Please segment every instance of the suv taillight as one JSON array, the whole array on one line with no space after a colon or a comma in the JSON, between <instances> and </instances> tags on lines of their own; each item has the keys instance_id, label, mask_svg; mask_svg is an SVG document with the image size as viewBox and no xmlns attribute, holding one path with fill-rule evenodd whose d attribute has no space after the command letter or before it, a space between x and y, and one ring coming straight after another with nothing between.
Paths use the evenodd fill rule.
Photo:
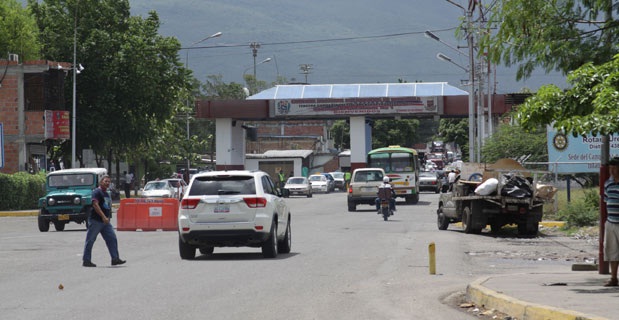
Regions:
<instances>
[{"instance_id":1,"label":"suv taillight","mask_svg":"<svg viewBox=\"0 0 619 320\"><path fill-rule=\"evenodd\" d=\"M253 208L261 208L266 207L267 202L266 198L260 197L245 197L247 198L243 198L243 199L248 207Z\"/></svg>"},{"instance_id":2,"label":"suv taillight","mask_svg":"<svg viewBox=\"0 0 619 320\"><path fill-rule=\"evenodd\" d=\"M195 209L198 204L200 201L200 199L183 199L181 202L181 208L184 209Z\"/></svg>"}]
</instances>

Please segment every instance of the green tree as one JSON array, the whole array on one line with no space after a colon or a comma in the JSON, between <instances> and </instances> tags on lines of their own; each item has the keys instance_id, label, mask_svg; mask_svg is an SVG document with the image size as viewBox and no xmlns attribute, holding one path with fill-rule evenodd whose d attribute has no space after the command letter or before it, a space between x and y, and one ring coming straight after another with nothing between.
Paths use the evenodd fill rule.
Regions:
<instances>
[{"instance_id":1,"label":"green tree","mask_svg":"<svg viewBox=\"0 0 619 320\"><path fill-rule=\"evenodd\" d=\"M0 51L3 55L7 53L14 53L19 55L21 60L28 60L40 58L40 52L41 46L38 40L39 31L35 20L27 8L24 8L21 3L15 0L1 0L0 5ZM1 58L7 59L6 55Z\"/></svg>"},{"instance_id":2,"label":"green tree","mask_svg":"<svg viewBox=\"0 0 619 320\"><path fill-rule=\"evenodd\" d=\"M575 136L598 135L606 135L619 132L619 94L619 54L612 61L599 65L588 63L568 75L568 82L572 87L564 91L553 85L543 86L534 97L529 98L519 109L518 118L524 128L529 130L534 129L538 126L552 123L555 128Z\"/></svg>"},{"instance_id":3,"label":"green tree","mask_svg":"<svg viewBox=\"0 0 619 320\"><path fill-rule=\"evenodd\" d=\"M579 67L588 62L596 64L607 62L619 49L615 44L619 41L619 22L612 14L617 11L618 2L610 0L574 0L570 1L548 0L504 0L492 8L490 27L499 27L495 34L482 36L481 47L489 49L490 57L496 63L503 63L509 66L518 64L517 79L528 78L536 67L541 67L547 71L556 70L566 73Z\"/></svg>"},{"instance_id":4,"label":"green tree","mask_svg":"<svg viewBox=\"0 0 619 320\"><path fill-rule=\"evenodd\" d=\"M77 46L77 61L86 68L77 78L77 143L78 158L84 148L92 148L99 159L113 153L118 159L128 155L135 160L161 152L161 157L168 158L170 154L177 154L177 145L173 143L183 135L176 128L175 114L185 112L190 85L190 72L183 68L178 55L180 44L176 38L161 36L157 33L160 25L156 12L150 12L146 18L130 16L129 2L125 0L45 0L41 2L28 0L40 28L45 58L58 61L73 61L74 35Z\"/></svg>"},{"instance_id":5,"label":"green tree","mask_svg":"<svg viewBox=\"0 0 619 320\"><path fill-rule=\"evenodd\" d=\"M459 147L462 154L462 159L468 159L468 133L469 135L468 119L464 118L465 119L441 119L439 124L438 135L442 141L446 142L453 142Z\"/></svg>"},{"instance_id":6,"label":"green tree","mask_svg":"<svg viewBox=\"0 0 619 320\"><path fill-rule=\"evenodd\" d=\"M548 156L547 151L547 141L544 128L533 131L526 132L520 126L516 125L502 124L497 129L493 136L487 139L482 149L482 161L489 163L493 163L502 158L511 158L515 159L523 157L526 157L528 162L542 162L547 161Z\"/></svg>"},{"instance_id":7,"label":"green tree","mask_svg":"<svg viewBox=\"0 0 619 320\"><path fill-rule=\"evenodd\" d=\"M336 120L333 124L330 129L331 136L334 140L335 148L342 150L350 149L350 128L345 120Z\"/></svg>"},{"instance_id":8,"label":"green tree","mask_svg":"<svg viewBox=\"0 0 619 320\"><path fill-rule=\"evenodd\" d=\"M398 120L386 119L384 120L375 120L372 129L372 144L374 148L385 147L391 145L399 145L405 147L412 147L412 141L416 140L417 129L419 126L419 119L406 119Z\"/></svg>"}]
</instances>

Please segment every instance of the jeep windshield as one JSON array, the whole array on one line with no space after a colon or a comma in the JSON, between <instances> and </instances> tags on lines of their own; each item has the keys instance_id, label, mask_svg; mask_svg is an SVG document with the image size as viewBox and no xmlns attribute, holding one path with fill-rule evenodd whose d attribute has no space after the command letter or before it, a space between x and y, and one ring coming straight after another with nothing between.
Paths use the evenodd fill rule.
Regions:
<instances>
[{"instance_id":1,"label":"jeep windshield","mask_svg":"<svg viewBox=\"0 0 619 320\"><path fill-rule=\"evenodd\" d=\"M94 183L94 174L66 174L64 175L52 175L48 177L48 186L55 188L65 188L69 187L92 186Z\"/></svg>"}]
</instances>

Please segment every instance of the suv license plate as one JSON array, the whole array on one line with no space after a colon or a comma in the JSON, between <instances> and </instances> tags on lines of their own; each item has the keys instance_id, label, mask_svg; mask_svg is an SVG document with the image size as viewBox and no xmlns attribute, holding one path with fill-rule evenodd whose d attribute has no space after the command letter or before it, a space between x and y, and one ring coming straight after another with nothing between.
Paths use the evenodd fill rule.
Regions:
<instances>
[{"instance_id":1,"label":"suv license plate","mask_svg":"<svg viewBox=\"0 0 619 320\"><path fill-rule=\"evenodd\" d=\"M67 214L61 214L57 216L57 217L59 221L69 220L69 215Z\"/></svg>"},{"instance_id":2,"label":"suv license plate","mask_svg":"<svg viewBox=\"0 0 619 320\"><path fill-rule=\"evenodd\" d=\"M214 213L227 213L230 211L229 206L229 204L217 204L214 209Z\"/></svg>"}]
</instances>

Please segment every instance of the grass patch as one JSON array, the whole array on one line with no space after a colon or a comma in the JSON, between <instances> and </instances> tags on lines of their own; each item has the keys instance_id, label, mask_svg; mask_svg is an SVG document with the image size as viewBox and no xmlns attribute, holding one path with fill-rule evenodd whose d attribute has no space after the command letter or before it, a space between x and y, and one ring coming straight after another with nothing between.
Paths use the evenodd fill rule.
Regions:
<instances>
[{"instance_id":1,"label":"grass patch","mask_svg":"<svg viewBox=\"0 0 619 320\"><path fill-rule=\"evenodd\" d=\"M571 190L569 203L567 197L567 190L562 190L558 191L555 200L557 201L556 205L553 203L546 204L544 207L544 220L557 220L566 222L565 230L568 230L576 228L597 225L599 221L599 187L583 189L579 188Z\"/></svg>"}]
</instances>

